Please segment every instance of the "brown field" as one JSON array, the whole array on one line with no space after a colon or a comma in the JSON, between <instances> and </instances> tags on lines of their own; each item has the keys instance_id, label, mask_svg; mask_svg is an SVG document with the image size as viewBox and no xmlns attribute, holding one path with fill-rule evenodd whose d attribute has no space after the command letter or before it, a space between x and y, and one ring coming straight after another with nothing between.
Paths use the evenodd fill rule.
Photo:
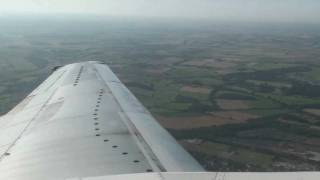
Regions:
<instances>
[{"instance_id":1,"label":"brown field","mask_svg":"<svg viewBox=\"0 0 320 180\"><path fill-rule=\"evenodd\" d=\"M171 69L169 68L165 67L167 68L152 69L147 69L146 71L151 74L157 75L162 74L168 71L169 70Z\"/></svg>"},{"instance_id":2,"label":"brown field","mask_svg":"<svg viewBox=\"0 0 320 180\"><path fill-rule=\"evenodd\" d=\"M320 139L318 138L307 138L304 140L304 144L306 144L316 146L320 146Z\"/></svg>"},{"instance_id":3,"label":"brown field","mask_svg":"<svg viewBox=\"0 0 320 180\"><path fill-rule=\"evenodd\" d=\"M211 89L207 88L208 87L194 86L185 86L181 88L181 91L193 93L208 94L210 93Z\"/></svg>"},{"instance_id":4,"label":"brown field","mask_svg":"<svg viewBox=\"0 0 320 180\"><path fill-rule=\"evenodd\" d=\"M297 122L288 120L287 119L279 118L278 121L281 122L290 124L299 125L304 125L304 123Z\"/></svg>"},{"instance_id":5,"label":"brown field","mask_svg":"<svg viewBox=\"0 0 320 180\"><path fill-rule=\"evenodd\" d=\"M200 60L202 61L197 60L189 61L182 64L186 65L197 66L201 67L205 66L207 67L211 67L219 69L228 69L236 66L236 64L232 62L225 60L208 59L204 59L206 60Z\"/></svg>"},{"instance_id":6,"label":"brown field","mask_svg":"<svg viewBox=\"0 0 320 180\"><path fill-rule=\"evenodd\" d=\"M221 112L216 112L210 113L214 116L216 117L225 118L234 121L236 123L241 123L245 122L250 119L254 119L259 117L259 116L252 114L244 112L236 111L219 111Z\"/></svg>"},{"instance_id":7,"label":"brown field","mask_svg":"<svg viewBox=\"0 0 320 180\"><path fill-rule=\"evenodd\" d=\"M225 110L241 110L248 109L250 108L249 104L253 101L241 100L231 100L221 99L217 99L216 101L219 107Z\"/></svg>"},{"instance_id":8,"label":"brown field","mask_svg":"<svg viewBox=\"0 0 320 180\"><path fill-rule=\"evenodd\" d=\"M195 116L181 117L173 117L157 116L156 118L159 122L160 124L166 128L175 129L188 129L213 126L215 125L218 126L228 124L245 123L247 120L257 118L258 116L247 113L241 112L231 111L227 111L229 112L218 112L212 113L212 115Z\"/></svg>"},{"instance_id":9,"label":"brown field","mask_svg":"<svg viewBox=\"0 0 320 180\"><path fill-rule=\"evenodd\" d=\"M304 109L304 112L317 116L320 116L320 109Z\"/></svg>"}]
</instances>

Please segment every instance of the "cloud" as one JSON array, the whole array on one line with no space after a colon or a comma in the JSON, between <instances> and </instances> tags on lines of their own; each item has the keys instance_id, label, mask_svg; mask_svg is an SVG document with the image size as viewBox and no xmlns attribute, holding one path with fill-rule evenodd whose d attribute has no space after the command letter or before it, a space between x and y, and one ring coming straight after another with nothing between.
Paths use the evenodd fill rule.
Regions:
<instances>
[{"instance_id":1,"label":"cloud","mask_svg":"<svg viewBox=\"0 0 320 180\"><path fill-rule=\"evenodd\" d=\"M232 20L255 21L292 21L315 22L320 21L320 0L0 0L0 12L5 13L23 13L27 12L38 13L81 13L118 16L133 16L156 17L173 17L196 18L206 18L216 20Z\"/></svg>"}]
</instances>

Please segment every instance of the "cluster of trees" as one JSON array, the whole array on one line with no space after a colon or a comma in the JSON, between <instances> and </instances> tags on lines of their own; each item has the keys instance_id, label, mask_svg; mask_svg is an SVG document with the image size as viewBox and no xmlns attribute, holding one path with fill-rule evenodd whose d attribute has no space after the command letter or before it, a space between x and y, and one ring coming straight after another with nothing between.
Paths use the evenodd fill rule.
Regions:
<instances>
[{"instance_id":1,"label":"cluster of trees","mask_svg":"<svg viewBox=\"0 0 320 180\"><path fill-rule=\"evenodd\" d=\"M153 84L152 83L148 84L141 83L137 82L129 82L125 84L129 87L133 87L140 88L145 90L154 91L154 89L155 89Z\"/></svg>"},{"instance_id":2,"label":"cluster of trees","mask_svg":"<svg viewBox=\"0 0 320 180\"><path fill-rule=\"evenodd\" d=\"M252 80L268 81L281 80L285 80L287 79L285 75L288 73L307 72L311 70L311 68L306 66L298 66L296 67L280 68L268 70L251 72L244 72L232 73L225 76L224 79L225 81L234 82L236 83L251 79Z\"/></svg>"},{"instance_id":3,"label":"cluster of trees","mask_svg":"<svg viewBox=\"0 0 320 180\"><path fill-rule=\"evenodd\" d=\"M288 95L299 95L309 97L311 98L316 97L320 97L320 85L316 85L304 82L294 82L291 88L283 88L283 91Z\"/></svg>"},{"instance_id":4,"label":"cluster of trees","mask_svg":"<svg viewBox=\"0 0 320 180\"><path fill-rule=\"evenodd\" d=\"M276 89L275 87L267 83L261 83L257 84L245 82L244 85L247 88L254 91L254 92L265 93L273 93Z\"/></svg>"},{"instance_id":5,"label":"cluster of trees","mask_svg":"<svg viewBox=\"0 0 320 180\"><path fill-rule=\"evenodd\" d=\"M209 103L211 104L204 103L195 98L189 96L181 95L177 95L175 99L176 102L183 103L189 103L191 104L187 110L188 112L195 113L204 113L209 112L213 110L218 109L218 106L215 104Z\"/></svg>"},{"instance_id":6,"label":"cluster of trees","mask_svg":"<svg viewBox=\"0 0 320 180\"><path fill-rule=\"evenodd\" d=\"M286 114L282 116L282 118L287 120L294 121L302 123L309 123L309 121L305 119L306 118L300 116L296 114Z\"/></svg>"},{"instance_id":7,"label":"cluster of trees","mask_svg":"<svg viewBox=\"0 0 320 180\"><path fill-rule=\"evenodd\" d=\"M171 132L176 138L181 139L188 139L193 138L206 140L210 141L214 141L218 138L225 137L229 137L233 138L236 137L240 138L239 133L246 131L252 130L263 129L276 129L282 132L286 132L290 134L296 134L307 137L313 137L320 138L320 131L315 129L311 129L308 125L300 125L288 123L281 122L277 120L279 116L274 116L274 117L255 119L257 120L252 120L247 123L231 124L220 126L215 126L199 128L187 130L171 130ZM268 139L268 136L264 137Z\"/></svg>"},{"instance_id":8,"label":"cluster of trees","mask_svg":"<svg viewBox=\"0 0 320 180\"><path fill-rule=\"evenodd\" d=\"M257 171L264 171L264 169L255 165L251 164L243 163L235 161L234 161L230 159L221 158L217 156L204 154L205 153L195 152L191 152L192 155L203 165L205 169L209 171L220 172L238 172Z\"/></svg>"},{"instance_id":9,"label":"cluster of trees","mask_svg":"<svg viewBox=\"0 0 320 180\"><path fill-rule=\"evenodd\" d=\"M234 73L224 76L224 81L239 84L256 92L265 93L273 93L277 88L267 83L261 83L257 84L246 82L244 81L248 80L269 81L281 80L289 82L293 87L285 87L281 88L282 92L286 95L298 95L312 98L316 97L316 98L320 97L320 85L314 84L307 82L294 80L287 77L286 74L289 73L306 72L311 70L310 67L302 66L298 66L296 67L282 68L262 71L248 72L244 72Z\"/></svg>"}]
</instances>

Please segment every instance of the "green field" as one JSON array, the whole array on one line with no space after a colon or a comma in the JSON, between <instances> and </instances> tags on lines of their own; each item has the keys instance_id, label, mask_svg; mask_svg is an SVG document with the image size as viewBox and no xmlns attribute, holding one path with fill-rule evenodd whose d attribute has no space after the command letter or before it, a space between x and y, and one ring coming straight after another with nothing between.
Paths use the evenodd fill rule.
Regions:
<instances>
[{"instance_id":1,"label":"green field","mask_svg":"<svg viewBox=\"0 0 320 180\"><path fill-rule=\"evenodd\" d=\"M85 20L65 19L34 20L27 18L23 20L18 18L0 22L0 113L4 114L19 102L48 76L52 67L80 61L97 60L106 62L119 77L154 116L165 118L167 124L178 125L184 117L195 124L185 129L167 129L177 138L182 141L197 139L206 143L201 145L195 143L185 147L210 171L279 171L320 170L319 162L310 152L320 152L320 117L314 114L306 113L305 109L320 110L320 54L319 47L320 27L311 25L302 28L289 24L276 25L268 27L257 24L217 24L209 22L196 24L189 22L147 22L143 20L121 21L114 19L97 19L89 17ZM198 126L203 122L206 126ZM215 163L222 166L214 166Z\"/></svg>"}]
</instances>

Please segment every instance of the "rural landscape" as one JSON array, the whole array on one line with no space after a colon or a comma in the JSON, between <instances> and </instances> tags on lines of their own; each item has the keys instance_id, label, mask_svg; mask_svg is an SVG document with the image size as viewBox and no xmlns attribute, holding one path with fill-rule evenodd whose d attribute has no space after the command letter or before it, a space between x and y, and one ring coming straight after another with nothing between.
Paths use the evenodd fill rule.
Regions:
<instances>
[{"instance_id":1,"label":"rural landscape","mask_svg":"<svg viewBox=\"0 0 320 180\"><path fill-rule=\"evenodd\" d=\"M294 24L224 23L198 22L179 20L161 20L139 19L135 20L81 17L58 17L46 19L18 18L14 20L0 17L0 111L3 115L18 103L51 74L51 69L55 66L84 61L102 61L108 64L121 80L164 127L209 171L320 171L320 26L309 24L298 25Z\"/></svg>"}]
</instances>

